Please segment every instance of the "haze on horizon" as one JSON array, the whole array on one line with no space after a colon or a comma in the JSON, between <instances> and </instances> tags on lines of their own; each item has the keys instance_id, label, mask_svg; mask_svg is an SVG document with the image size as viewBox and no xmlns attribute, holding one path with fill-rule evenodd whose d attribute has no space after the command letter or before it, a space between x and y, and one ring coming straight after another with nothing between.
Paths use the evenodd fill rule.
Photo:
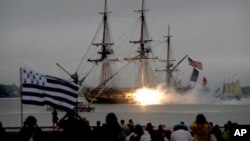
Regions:
<instances>
[{"instance_id":1,"label":"haze on horizon","mask_svg":"<svg viewBox=\"0 0 250 141\"><path fill-rule=\"evenodd\" d=\"M67 0L63 1L59 0L10 0L6 1L0 1L0 83L9 84L19 84L19 68L25 65L27 65L42 73L64 77L67 76L56 65L57 62L64 62L70 72L74 72L80 61L71 64L69 63L81 59L89 45L101 20L101 15L97 13L103 11L103 6L104 0ZM241 86L250 86L250 23L250 0L195 0L153 0L155 1L145 0L147 8L151 10L147 14L147 18L150 34L154 41L163 41L164 37L167 33L167 26L171 24L172 44L178 60L187 54L193 59L202 62L204 70L199 74L207 77L209 86L214 89L223 83L224 79L231 82L233 76L240 79ZM139 18L139 14L133 11L140 9L141 0L108 0L108 9L113 12L110 16L111 31L114 42L121 36L123 32ZM188 65L181 65L179 69L183 71L190 71ZM123 50L115 46L114 50ZM185 76L185 79L189 79L189 74ZM119 55L124 55L125 53L118 52Z\"/></svg>"}]
</instances>

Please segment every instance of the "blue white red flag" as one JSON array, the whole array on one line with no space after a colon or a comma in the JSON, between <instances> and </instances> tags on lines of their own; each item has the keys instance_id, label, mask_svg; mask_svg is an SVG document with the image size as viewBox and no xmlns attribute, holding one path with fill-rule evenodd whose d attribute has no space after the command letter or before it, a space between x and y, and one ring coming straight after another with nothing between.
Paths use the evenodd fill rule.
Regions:
<instances>
[{"instance_id":1,"label":"blue white red flag","mask_svg":"<svg viewBox=\"0 0 250 141\"><path fill-rule=\"evenodd\" d=\"M193 68L193 71L191 76L190 81L196 82L199 74L199 71L197 69Z\"/></svg>"}]
</instances>

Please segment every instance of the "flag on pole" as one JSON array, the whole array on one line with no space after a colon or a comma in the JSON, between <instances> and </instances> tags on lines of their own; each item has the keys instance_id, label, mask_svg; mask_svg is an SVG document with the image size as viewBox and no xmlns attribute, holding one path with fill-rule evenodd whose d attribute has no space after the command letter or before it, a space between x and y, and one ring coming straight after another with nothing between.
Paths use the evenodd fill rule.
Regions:
<instances>
[{"instance_id":1,"label":"flag on pole","mask_svg":"<svg viewBox=\"0 0 250 141\"><path fill-rule=\"evenodd\" d=\"M207 86L207 81L206 77L203 77L203 81L202 84L203 86Z\"/></svg>"},{"instance_id":2,"label":"flag on pole","mask_svg":"<svg viewBox=\"0 0 250 141\"><path fill-rule=\"evenodd\" d=\"M189 65L199 69L202 70L203 68L202 63L199 61L195 61L192 59L188 57Z\"/></svg>"},{"instance_id":3,"label":"flag on pole","mask_svg":"<svg viewBox=\"0 0 250 141\"><path fill-rule=\"evenodd\" d=\"M72 110L75 108L78 95L78 91L79 87L77 85L72 82L67 81L56 77L40 74L32 70L25 68L21 68L21 74L22 92L21 90L22 98L22 103L25 104L44 105L46 104L59 109L66 110Z\"/></svg>"},{"instance_id":4,"label":"flag on pole","mask_svg":"<svg viewBox=\"0 0 250 141\"><path fill-rule=\"evenodd\" d=\"M199 74L199 71L197 69L193 68L193 71L191 76L190 81L196 82Z\"/></svg>"}]
</instances>

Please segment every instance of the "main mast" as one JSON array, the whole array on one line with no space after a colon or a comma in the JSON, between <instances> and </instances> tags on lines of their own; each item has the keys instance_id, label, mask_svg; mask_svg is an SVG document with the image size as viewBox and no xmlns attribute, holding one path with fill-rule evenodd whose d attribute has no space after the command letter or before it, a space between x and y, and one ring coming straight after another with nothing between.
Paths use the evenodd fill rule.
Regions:
<instances>
[{"instance_id":1,"label":"main mast","mask_svg":"<svg viewBox=\"0 0 250 141\"><path fill-rule=\"evenodd\" d=\"M104 7L104 11L99 13L102 14L103 14L103 20L102 25L103 23L102 36L102 41L99 43L93 43L91 44L98 47L101 46L101 51L100 51L97 53L101 55L99 59L88 59L89 62L94 62L97 64L101 62L102 64L100 80L100 84L104 82L112 75L112 69L110 65L110 62L106 59L110 58L108 57L113 54L113 50L112 48L113 42L112 44L111 38L108 19L108 14L112 12L108 12L107 4L107 0L105 0ZM103 86L107 85L104 83Z\"/></svg>"},{"instance_id":2,"label":"main mast","mask_svg":"<svg viewBox=\"0 0 250 141\"><path fill-rule=\"evenodd\" d=\"M150 68L151 70L148 60L151 59L156 59L156 57L154 58L150 58L149 55L152 51L149 43L153 40L149 39L149 34L145 18L145 12L149 10L150 9L145 9L145 4L144 0L142 0L142 3L141 10L134 11L140 13L141 26L140 29L140 36L139 40L134 41L130 41L130 43L139 44L138 56L131 58L125 58L125 60L128 60L139 61L140 65L139 67L138 74L139 87L148 86L152 86L153 80L150 79L150 75L152 77L153 74L150 74Z\"/></svg>"}]
</instances>

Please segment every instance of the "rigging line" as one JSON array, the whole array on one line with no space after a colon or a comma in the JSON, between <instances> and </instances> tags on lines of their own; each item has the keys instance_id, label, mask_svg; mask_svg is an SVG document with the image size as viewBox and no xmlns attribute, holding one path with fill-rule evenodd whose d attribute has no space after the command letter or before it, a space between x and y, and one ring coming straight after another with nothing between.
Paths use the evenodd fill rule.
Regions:
<instances>
[{"instance_id":1,"label":"rigging line","mask_svg":"<svg viewBox=\"0 0 250 141\"><path fill-rule=\"evenodd\" d=\"M106 81L109 81L114 77L128 65L131 63L129 62L125 65L118 71L112 75L102 83L97 86L94 90L100 87L104 84L108 82ZM98 96L102 94L102 92L107 86L107 85L103 87L102 87L101 91L98 92L98 93L94 98L89 104L89 105L92 104L92 103Z\"/></svg>"},{"instance_id":2,"label":"rigging line","mask_svg":"<svg viewBox=\"0 0 250 141\"><path fill-rule=\"evenodd\" d=\"M148 38L149 40L150 37L149 30L146 18L145 17L144 26L145 30L144 31L147 39Z\"/></svg>"},{"instance_id":3,"label":"rigging line","mask_svg":"<svg viewBox=\"0 0 250 141\"><path fill-rule=\"evenodd\" d=\"M91 45L95 39L97 35L97 34L100 29L102 25L102 21L99 25L97 30L94 36L94 37L91 42L85 54L81 60L81 61L76 70L77 73L80 68L80 66L81 66L89 51L91 47Z\"/></svg>"},{"instance_id":4,"label":"rigging line","mask_svg":"<svg viewBox=\"0 0 250 141\"><path fill-rule=\"evenodd\" d=\"M156 43L158 44L151 43L152 47L153 45L154 47L155 48L164 44L165 43Z\"/></svg>"},{"instance_id":5,"label":"rigging line","mask_svg":"<svg viewBox=\"0 0 250 141\"><path fill-rule=\"evenodd\" d=\"M138 18L135 23L135 25L131 33L131 36L130 41L133 37L135 32L140 32L135 29L140 25L141 20L142 19Z\"/></svg>"},{"instance_id":6,"label":"rigging line","mask_svg":"<svg viewBox=\"0 0 250 141\"><path fill-rule=\"evenodd\" d=\"M120 89L121 85L120 78L118 78L118 82L117 83L119 84L117 84ZM115 71L117 72L118 71L116 62L115 64ZM119 76L118 75L118 77L119 77Z\"/></svg>"},{"instance_id":7,"label":"rigging line","mask_svg":"<svg viewBox=\"0 0 250 141\"><path fill-rule=\"evenodd\" d=\"M115 82L112 82L116 84L114 85L120 88L121 84L120 86L120 78L121 77L117 76L118 78L113 81ZM112 66L112 71L113 69L116 73L117 71L117 67L115 62ZM113 84L112 84L112 85L113 85Z\"/></svg>"},{"instance_id":8,"label":"rigging line","mask_svg":"<svg viewBox=\"0 0 250 141\"><path fill-rule=\"evenodd\" d=\"M119 42L120 40L120 38L121 40L124 35L125 37L125 33L126 34L133 28L131 27L135 27L133 26L139 23L137 22L140 20L136 20L136 22L129 26L130 27L126 30L127 31L123 33L115 42ZM128 35L127 34L127 36L128 36ZM124 40L125 40L125 39L124 38ZM120 44L121 44L121 43L120 42ZM117 47L118 47L118 46L117 45Z\"/></svg>"},{"instance_id":9,"label":"rigging line","mask_svg":"<svg viewBox=\"0 0 250 141\"><path fill-rule=\"evenodd\" d=\"M89 24L90 22L94 17L95 16L90 16L90 18L89 18L87 23L84 25L82 27L79 33L76 35L75 36L73 39L72 43L69 45L67 49L59 60L58 62L61 62L62 60L66 55L68 51L72 48L73 48L73 45L76 40L81 36L79 35L83 33L83 32Z\"/></svg>"},{"instance_id":10,"label":"rigging line","mask_svg":"<svg viewBox=\"0 0 250 141\"><path fill-rule=\"evenodd\" d=\"M131 29L135 29L136 26L134 25L137 25L139 22L139 20L138 20L131 25L130 26L126 31L127 32L125 32L117 39L118 40L116 41L120 43L117 45L115 45L116 49L118 50L122 50L122 48L120 48L122 44L125 44L124 42L126 41L126 45L127 44L129 44L129 42L127 42L128 37L131 37L132 35L133 34L129 32L132 31L130 30L135 31ZM121 52L123 51L119 51Z\"/></svg>"},{"instance_id":11,"label":"rigging line","mask_svg":"<svg viewBox=\"0 0 250 141\"><path fill-rule=\"evenodd\" d=\"M135 30L139 25L141 21L141 18L138 18L137 21L138 22L137 25L135 25L133 32L131 34L131 38L128 40L132 40L132 38L134 38L135 31L136 32L140 32L136 30Z\"/></svg>"},{"instance_id":12,"label":"rigging line","mask_svg":"<svg viewBox=\"0 0 250 141\"><path fill-rule=\"evenodd\" d=\"M81 80L82 82L85 81L85 80L90 73L91 73L95 66L94 64L89 71L87 73Z\"/></svg>"},{"instance_id":13,"label":"rigging line","mask_svg":"<svg viewBox=\"0 0 250 141\"><path fill-rule=\"evenodd\" d=\"M157 22L155 22L156 20L153 18L152 13L147 14L150 16L147 16L153 20L149 20L149 21L153 21L154 24L151 24L151 25L157 25L152 27L157 27L157 31L156 34L155 33L156 37L161 36L161 37L165 35L161 32L165 30L160 30L161 28L159 28L160 26L157 24ZM157 35L157 34L159 34ZM158 32L158 33L157 33ZM161 35L160 35L161 34Z\"/></svg>"},{"instance_id":14,"label":"rigging line","mask_svg":"<svg viewBox=\"0 0 250 141\"><path fill-rule=\"evenodd\" d=\"M98 81L97 83L98 79L93 79L93 77L92 75L91 77L92 79L90 80L89 81L88 85L90 85L98 83ZM97 73L98 68L96 69L91 70L95 73L92 74L97 74L98 72ZM86 81L85 80L85 82L86 82Z\"/></svg>"}]
</instances>

